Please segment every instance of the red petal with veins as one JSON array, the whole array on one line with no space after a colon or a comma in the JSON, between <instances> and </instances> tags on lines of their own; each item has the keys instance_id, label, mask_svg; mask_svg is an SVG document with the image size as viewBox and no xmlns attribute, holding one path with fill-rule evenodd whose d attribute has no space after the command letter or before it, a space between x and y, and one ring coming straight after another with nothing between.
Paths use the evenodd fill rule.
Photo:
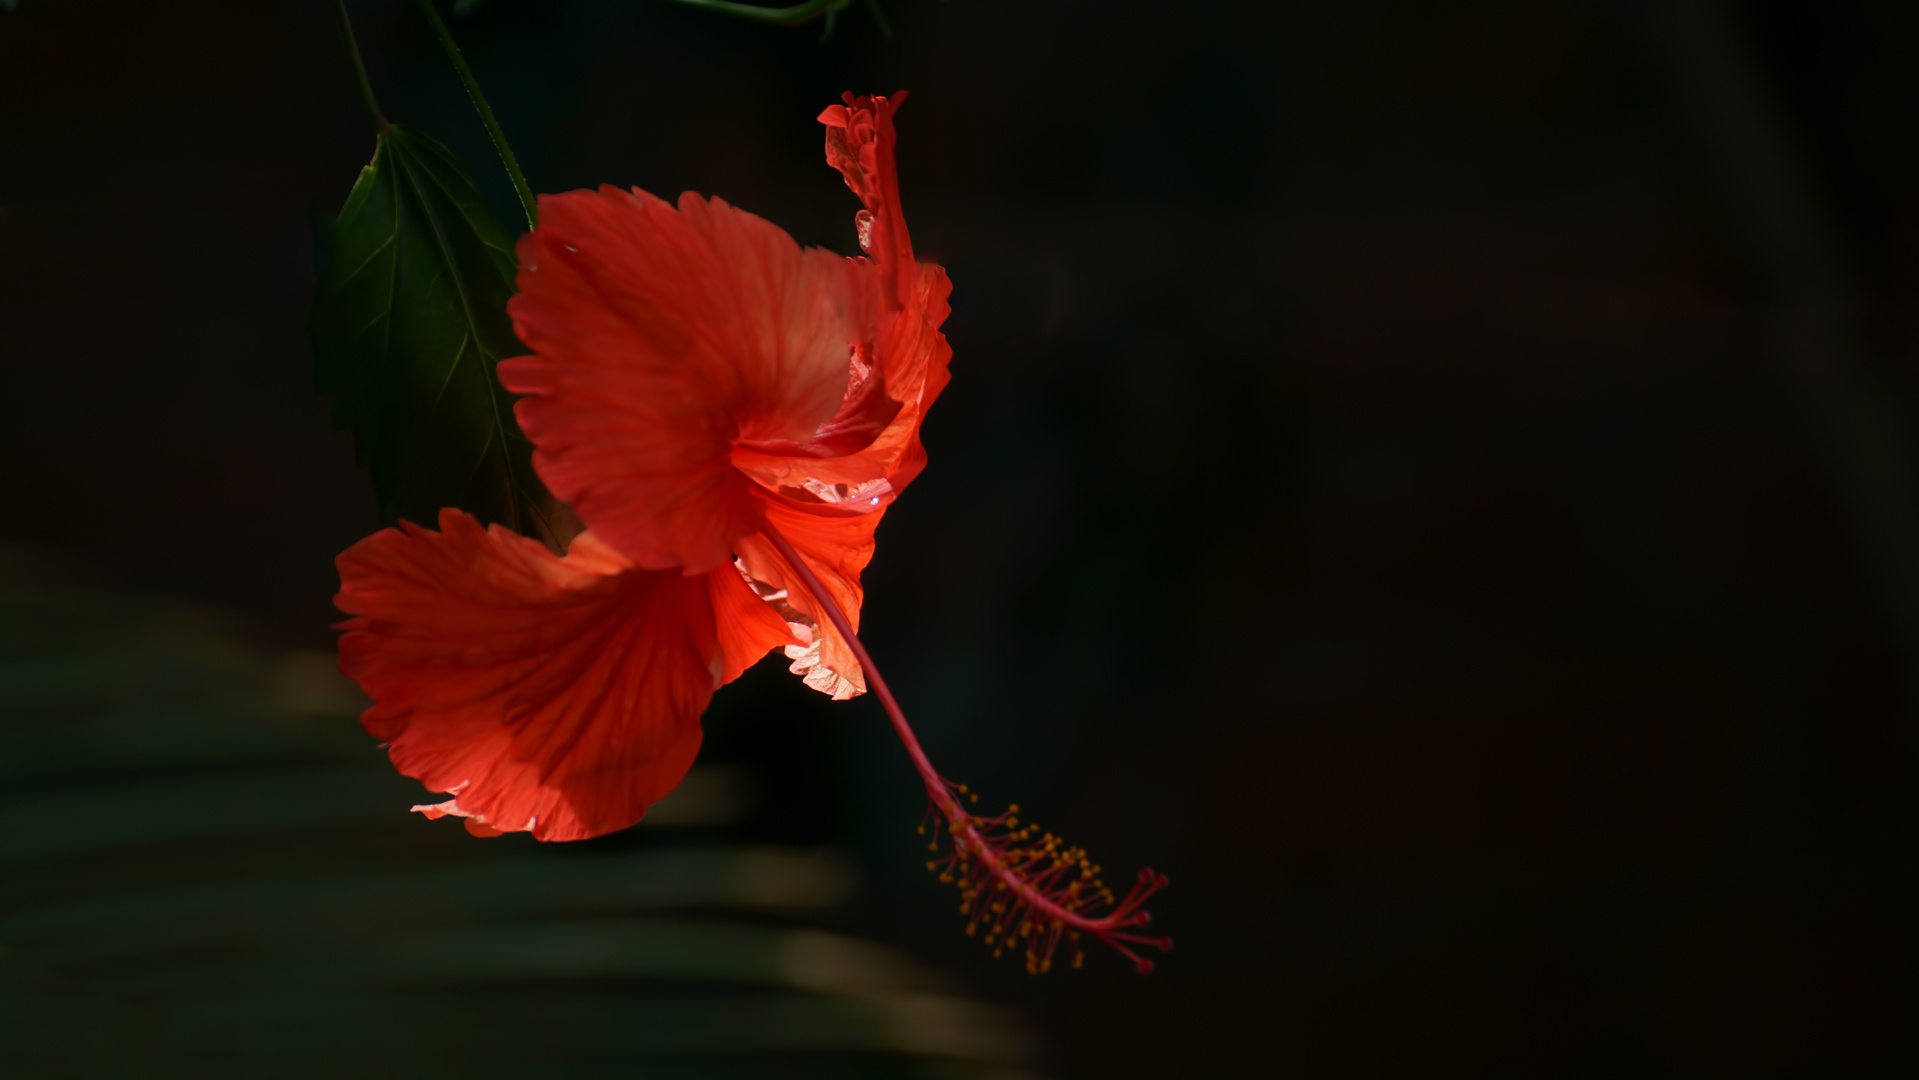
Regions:
<instances>
[{"instance_id":1,"label":"red petal with veins","mask_svg":"<svg viewBox=\"0 0 1919 1080\"><path fill-rule=\"evenodd\" d=\"M439 533L411 524L373 534L338 557L343 586L335 602L353 617L341 642L341 666L376 702L362 717L367 731L386 742L398 770L454 797L428 813L456 813L489 830L530 831L541 840L583 839L630 826L682 780L702 742L698 720L728 664L718 637L708 579L638 568L589 533L580 535L562 560L537 542L450 509L441 512Z\"/></svg>"},{"instance_id":2,"label":"red petal with veins","mask_svg":"<svg viewBox=\"0 0 1919 1080\"><path fill-rule=\"evenodd\" d=\"M884 319L873 350L889 392L901 399L898 409L884 428L856 453L825 458L768 454L755 447L735 447L731 461L741 471L769 490L806 487L807 481L856 486L884 477L889 483L889 493L896 494L917 476L926 463L919 431L926 410L950 380L951 347L938 329L949 312L950 283L942 267L923 264L915 266L906 308Z\"/></svg>"},{"instance_id":3,"label":"red petal with veins","mask_svg":"<svg viewBox=\"0 0 1919 1080\"><path fill-rule=\"evenodd\" d=\"M915 261L901 206L895 156L897 138L892 117L907 98L905 90L892 95L856 96L849 92L843 95L844 105L829 106L817 119L826 126L826 155L829 163L841 172L849 188L862 200L866 210L856 218L861 247L880 265L889 292L887 307L890 311L904 305L911 284L907 273Z\"/></svg>"},{"instance_id":4,"label":"red petal with veins","mask_svg":"<svg viewBox=\"0 0 1919 1080\"><path fill-rule=\"evenodd\" d=\"M719 638L726 659L720 682L729 683L775 648L799 644L798 640L786 621L754 591L736 567L731 565L718 568L706 575Z\"/></svg>"},{"instance_id":5,"label":"red petal with veins","mask_svg":"<svg viewBox=\"0 0 1919 1080\"><path fill-rule=\"evenodd\" d=\"M864 592L859 577L874 555L874 531L883 514L885 499L870 504L867 496L856 494L840 503L803 504L779 496L767 499L766 517L805 559L857 631ZM767 538L757 533L737 545L741 566L753 579L786 592L785 603L812 623L803 629L817 649L802 646L788 649L796 673L806 676L807 685L840 699L865 692L865 678L856 657L800 578Z\"/></svg>"},{"instance_id":6,"label":"red petal with veins","mask_svg":"<svg viewBox=\"0 0 1919 1080\"><path fill-rule=\"evenodd\" d=\"M519 336L537 355L505 361L498 369L506 388L526 396L515 408L522 427L536 447L535 465L544 481L601 539L644 568L682 567L692 575L728 563L734 541L758 528L760 504L728 457L739 442L806 442L846 400L851 346L871 338L871 289L860 284L861 265L820 249L802 251L780 228L720 201L685 194L677 208L649 194L609 188L540 198L541 226L519 242L519 294L508 304Z\"/></svg>"}]
</instances>

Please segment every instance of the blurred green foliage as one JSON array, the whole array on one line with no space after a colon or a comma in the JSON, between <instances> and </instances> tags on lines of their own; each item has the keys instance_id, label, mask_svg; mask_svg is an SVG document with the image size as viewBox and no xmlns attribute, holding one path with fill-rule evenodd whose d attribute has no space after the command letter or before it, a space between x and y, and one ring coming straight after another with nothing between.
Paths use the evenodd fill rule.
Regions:
<instances>
[{"instance_id":1,"label":"blurred green foliage","mask_svg":"<svg viewBox=\"0 0 1919 1080\"><path fill-rule=\"evenodd\" d=\"M1023 1032L1000 1011L965 999L891 949L821 928L821 919L854 888L852 869L831 851L702 843L697 829L655 828L651 843L541 846L521 838L475 841L457 826L405 812L424 793L393 770L353 720L362 702L323 653L266 653L205 612L47 584L55 575L15 553L0 553L0 885L0 1075L25 1077L216 1076L633 1076L1009 1077L1029 1056ZM704 811L691 805L665 819L696 826Z\"/></svg>"}]
</instances>

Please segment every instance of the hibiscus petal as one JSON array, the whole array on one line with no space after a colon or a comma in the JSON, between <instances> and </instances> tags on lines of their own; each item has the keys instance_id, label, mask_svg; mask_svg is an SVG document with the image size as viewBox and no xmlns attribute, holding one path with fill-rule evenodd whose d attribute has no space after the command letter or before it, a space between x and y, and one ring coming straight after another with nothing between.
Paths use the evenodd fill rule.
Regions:
<instances>
[{"instance_id":1,"label":"hibiscus petal","mask_svg":"<svg viewBox=\"0 0 1919 1080\"><path fill-rule=\"evenodd\" d=\"M919 431L926 412L950 380L951 348L940 329L950 312L951 283L944 269L936 265L920 264L913 275L905 309L887 323L876 347L906 406L864 452L886 462L886 475L896 491L902 490L924 469L926 458Z\"/></svg>"},{"instance_id":2,"label":"hibiscus petal","mask_svg":"<svg viewBox=\"0 0 1919 1080\"><path fill-rule=\"evenodd\" d=\"M788 624L749 584L737 567L726 565L707 574L718 635L725 659L720 683L730 683L774 648L799 644Z\"/></svg>"},{"instance_id":3,"label":"hibiscus petal","mask_svg":"<svg viewBox=\"0 0 1919 1080\"><path fill-rule=\"evenodd\" d=\"M776 496L767 499L766 520L782 533L811 568L857 632L864 593L859 576L874 555L874 533L885 507L860 509L864 500L808 505ZM839 699L866 692L864 674L854 654L814 596L769 540L757 533L737 545L741 569L767 587L785 591L784 604L804 617L793 624L804 644L787 648L795 673L803 675L808 685Z\"/></svg>"},{"instance_id":4,"label":"hibiscus petal","mask_svg":"<svg viewBox=\"0 0 1919 1080\"><path fill-rule=\"evenodd\" d=\"M410 523L374 534L339 556L341 610L352 614L341 642L341 667L376 701L361 720L368 732L385 741L398 770L454 797L427 812L453 813L495 830L532 832L541 840L579 840L630 826L680 782L701 746L699 719L724 668L707 581L675 572L640 570L590 533L580 534L563 560L536 542L497 526L486 531L466 513L447 508L437 533Z\"/></svg>"},{"instance_id":5,"label":"hibiscus petal","mask_svg":"<svg viewBox=\"0 0 1919 1080\"><path fill-rule=\"evenodd\" d=\"M728 458L737 441L805 442L839 409L846 395L851 344L871 339L870 287L862 287L860 264L818 249L804 251L778 227L716 199L684 195L677 208L644 192L609 188L540 198L541 226L520 241L520 293L509 304L519 338L538 354L500 364L502 383L524 397L515 410L536 450L535 465L543 480L597 536L642 567L704 572L729 561L734 540L758 528L760 504Z\"/></svg>"},{"instance_id":6,"label":"hibiscus petal","mask_svg":"<svg viewBox=\"0 0 1919 1080\"><path fill-rule=\"evenodd\" d=\"M918 433L926 411L948 382L952 349L939 329L949 312L950 281L942 267L921 263L914 268L905 308L883 319L873 349L888 394L900 402L897 410L879 431L857 452L835 457L812 457L770 454L757 447L736 447L732 454L733 465L767 489L810 487L810 483L858 486L884 477L894 494L905 487L924 467L926 458Z\"/></svg>"},{"instance_id":7,"label":"hibiscus petal","mask_svg":"<svg viewBox=\"0 0 1919 1080\"><path fill-rule=\"evenodd\" d=\"M843 106L830 106L817 117L826 127L826 156L830 164L841 172L849 188L861 199L866 209L855 217L860 246L878 262L888 287L888 309L904 305L911 284L909 272L915 261L900 202L895 152L897 139L892 118L907 97L905 90L892 95L857 96L846 92Z\"/></svg>"}]
</instances>

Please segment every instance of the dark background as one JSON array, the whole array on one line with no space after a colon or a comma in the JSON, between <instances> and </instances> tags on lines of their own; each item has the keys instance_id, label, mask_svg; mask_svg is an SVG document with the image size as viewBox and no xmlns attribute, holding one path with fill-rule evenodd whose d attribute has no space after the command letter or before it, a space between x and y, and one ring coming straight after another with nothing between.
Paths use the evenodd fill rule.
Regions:
<instances>
[{"instance_id":1,"label":"dark background","mask_svg":"<svg viewBox=\"0 0 1919 1080\"><path fill-rule=\"evenodd\" d=\"M915 782L872 703L829 704L770 663L719 696L708 718L712 756L759 767L772 796L754 836L850 845L867 872L847 925L905 949L1030 1018L1050 1076L1909 1076L1915 1061L1914 721L1919 679L1919 544L1911 388L1919 324L1919 9L1892 3L1333 2L1193 3L890 0L891 41L856 7L834 29L757 26L657 0L492 0L453 25L539 192L609 183L718 194L813 242L851 251L853 199L822 161L816 113L843 90L913 92L900 120L904 200L919 252L952 272L954 380L924 429L932 465L882 527L865 613L867 636L944 772L1032 810L1124 876L1147 861L1175 880L1154 911L1180 947L1147 979L1107 954L1038 981L986 958L917 863ZM370 487L313 392L305 327L319 222L334 214L374 144L322 0L24 0L0 17L0 309L9 421L0 427L0 539L69 556L109 586L231 609L270 647L330 647L332 556L377 525ZM385 112L450 144L511 227L517 206L459 85L411 2L350 3Z\"/></svg>"}]
</instances>

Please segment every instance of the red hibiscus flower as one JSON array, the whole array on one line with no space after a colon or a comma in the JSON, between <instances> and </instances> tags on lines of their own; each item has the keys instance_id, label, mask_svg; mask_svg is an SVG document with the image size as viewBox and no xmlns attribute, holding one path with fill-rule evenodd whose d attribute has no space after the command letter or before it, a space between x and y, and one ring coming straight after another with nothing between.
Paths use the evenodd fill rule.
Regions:
<instances>
[{"instance_id":1,"label":"red hibiscus flower","mask_svg":"<svg viewBox=\"0 0 1919 1080\"><path fill-rule=\"evenodd\" d=\"M954 878L987 919L989 940L1028 938L1030 963L1048 962L1063 936L1085 929L1124 948L1144 918L1138 904L1165 881L1152 874L1101 920L1084 911L1113 903L1082 854L1019 826L1016 817L974 818L930 764L855 634L875 525L925 463L919 424L946 381L950 349L941 333L950 287L943 269L915 260L899 200L892 121L903 95L847 98L823 112L828 158L865 205L855 219L863 258L800 247L778 227L719 200L686 193L675 206L636 188L541 197L539 227L521 240L513 326L533 354L499 365L542 481L586 526L561 557L536 541L447 508L436 532L410 523L372 535L341 555L342 667L374 700L363 725L386 744L398 770L451 797L420 811L458 816L479 836L523 830L542 840L580 840L630 826L684 777L701 744L700 716L715 690L779 646L808 685L841 699L875 688L922 774L955 851L934 867ZM1008 889L1017 917L990 896Z\"/></svg>"}]
</instances>

